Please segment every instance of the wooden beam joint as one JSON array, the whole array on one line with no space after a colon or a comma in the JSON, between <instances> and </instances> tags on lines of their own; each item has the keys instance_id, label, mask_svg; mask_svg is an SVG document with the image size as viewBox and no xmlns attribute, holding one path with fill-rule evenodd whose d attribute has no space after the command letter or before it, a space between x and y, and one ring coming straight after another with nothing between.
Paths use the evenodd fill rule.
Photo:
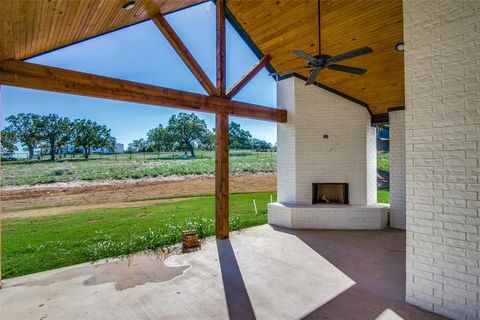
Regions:
<instances>
[{"instance_id":1,"label":"wooden beam joint","mask_svg":"<svg viewBox=\"0 0 480 320\"><path fill-rule=\"evenodd\" d=\"M0 61L0 84L18 87L78 95L159 106L177 108L195 111L215 113L224 112L230 115L254 119L278 122L286 122L287 116L286 111L257 105L230 100L215 96L209 96L147 84L118 79L69 70L12 60Z\"/></svg>"}]
</instances>

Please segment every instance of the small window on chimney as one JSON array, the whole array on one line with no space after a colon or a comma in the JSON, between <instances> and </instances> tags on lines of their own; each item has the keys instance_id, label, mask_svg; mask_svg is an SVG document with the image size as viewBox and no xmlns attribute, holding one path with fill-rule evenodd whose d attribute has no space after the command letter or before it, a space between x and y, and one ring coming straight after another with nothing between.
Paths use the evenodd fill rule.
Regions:
<instances>
[{"instance_id":1,"label":"small window on chimney","mask_svg":"<svg viewBox=\"0 0 480 320\"><path fill-rule=\"evenodd\" d=\"M327 135L323 135L324 140L325 139L328 139L330 137Z\"/></svg>"}]
</instances>

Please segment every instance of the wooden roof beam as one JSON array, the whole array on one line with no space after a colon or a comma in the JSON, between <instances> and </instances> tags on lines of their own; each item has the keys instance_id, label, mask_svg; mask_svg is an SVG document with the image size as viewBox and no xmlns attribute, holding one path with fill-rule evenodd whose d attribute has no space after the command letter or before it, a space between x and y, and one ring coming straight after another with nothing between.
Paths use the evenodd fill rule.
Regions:
<instances>
[{"instance_id":1,"label":"wooden roof beam","mask_svg":"<svg viewBox=\"0 0 480 320\"><path fill-rule=\"evenodd\" d=\"M152 20L168 41L180 57L190 70L206 91L209 95L214 96L218 96L219 92L211 81L184 44L164 17L161 13L151 18Z\"/></svg>"},{"instance_id":2,"label":"wooden roof beam","mask_svg":"<svg viewBox=\"0 0 480 320\"><path fill-rule=\"evenodd\" d=\"M271 56L270 55L266 55L262 57L262 58L253 68L240 79L235 84L232 88L230 88L226 95L226 98L230 99L234 97L250 80L254 78L256 74L262 70L271 60Z\"/></svg>"},{"instance_id":3,"label":"wooden roof beam","mask_svg":"<svg viewBox=\"0 0 480 320\"><path fill-rule=\"evenodd\" d=\"M176 108L202 112L219 113L224 113L235 116L282 123L286 122L287 116L286 111L257 105L234 101L219 97L202 95L158 86L101 76L75 71L12 60L0 61L0 84L4 85L56 92L101 98L159 106Z\"/></svg>"}]
</instances>

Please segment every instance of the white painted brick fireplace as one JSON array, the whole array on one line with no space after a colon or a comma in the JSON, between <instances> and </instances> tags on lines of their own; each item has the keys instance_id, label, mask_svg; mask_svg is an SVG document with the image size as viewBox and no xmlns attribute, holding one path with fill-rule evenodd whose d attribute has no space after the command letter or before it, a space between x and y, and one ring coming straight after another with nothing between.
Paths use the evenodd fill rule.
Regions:
<instances>
[{"instance_id":1,"label":"white painted brick fireplace","mask_svg":"<svg viewBox=\"0 0 480 320\"><path fill-rule=\"evenodd\" d=\"M345 98L314 85L305 86L305 81L294 76L278 82L277 99L278 107L288 111L288 123L277 125L278 150L277 173L278 203L268 204L269 224L292 228L347 229L379 229L387 226L388 206L377 204L376 193L376 129L370 125L371 119L367 109ZM332 204L312 204L312 183L348 183L348 205Z\"/></svg>"}]
</instances>

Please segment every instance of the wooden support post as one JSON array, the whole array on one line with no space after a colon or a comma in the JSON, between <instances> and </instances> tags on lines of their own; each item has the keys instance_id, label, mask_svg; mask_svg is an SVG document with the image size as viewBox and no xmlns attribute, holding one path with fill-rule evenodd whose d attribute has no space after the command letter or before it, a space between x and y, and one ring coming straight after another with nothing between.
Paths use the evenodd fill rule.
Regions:
<instances>
[{"instance_id":1,"label":"wooden support post","mask_svg":"<svg viewBox=\"0 0 480 320\"><path fill-rule=\"evenodd\" d=\"M216 199L216 237L220 239L228 238L229 234L229 117L226 111L216 112L216 127L215 132L216 136L216 149L215 153L216 175L215 191ZM216 0L216 51L217 57L216 61L217 89L221 97L225 97L226 93L226 69L225 14L225 0Z\"/></svg>"},{"instance_id":2,"label":"wooden support post","mask_svg":"<svg viewBox=\"0 0 480 320\"><path fill-rule=\"evenodd\" d=\"M216 113L216 123L215 136L216 140L215 159L216 173L215 178L216 182L215 184L216 206L216 237L220 239L228 238L229 234L229 153L229 118L227 113Z\"/></svg>"}]
</instances>

